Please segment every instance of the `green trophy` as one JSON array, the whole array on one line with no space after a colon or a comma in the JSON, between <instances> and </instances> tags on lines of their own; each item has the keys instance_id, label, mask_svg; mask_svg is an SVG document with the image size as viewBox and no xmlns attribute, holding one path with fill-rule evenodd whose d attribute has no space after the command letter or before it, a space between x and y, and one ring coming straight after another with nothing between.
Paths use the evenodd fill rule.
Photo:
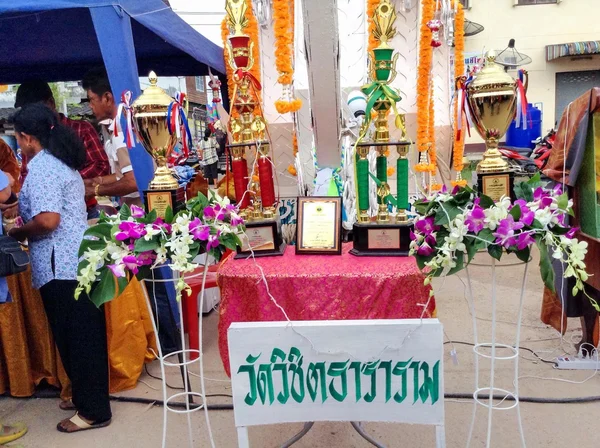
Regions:
<instances>
[{"instance_id":1,"label":"green trophy","mask_svg":"<svg viewBox=\"0 0 600 448\"><path fill-rule=\"evenodd\" d=\"M357 206L357 222L353 227L353 238L354 246L350 253L359 256L404 256L408 255L412 225L409 221L406 212L408 205L408 153L411 145L405 138L404 117L398 113L396 105L401 99L397 91L390 86L397 73L395 69L398 55L389 44L395 33L396 12L390 0L381 0L374 13L373 20L375 27L373 35L379 44L370 57L370 74L371 82L360 89L367 97L366 118L356 148L357 155L356 166L356 182L358 195ZM376 168L378 212L376 217L369 217L369 177L370 179L368 156L371 146L377 151ZM391 196L387 173L389 149L395 147L398 153L397 168L397 199ZM388 118L391 109L394 113L396 127L402 130L402 141L390 141ZM367 139L366 134L371 126L371 111L376 113L372 138ZM397 213L395 221L391 219L388 209L390 204L397 205Z\"/></svg>"}]
</instances>

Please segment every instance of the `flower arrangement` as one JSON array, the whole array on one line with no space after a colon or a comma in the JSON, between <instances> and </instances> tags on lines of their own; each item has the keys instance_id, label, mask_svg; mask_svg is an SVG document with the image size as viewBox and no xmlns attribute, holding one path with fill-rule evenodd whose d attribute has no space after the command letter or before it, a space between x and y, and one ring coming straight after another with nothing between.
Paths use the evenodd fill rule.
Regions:
<instances>
[{"instance_id":1,"label":"flower arrangement","mask_svg":"<svg viewBox=\"0 0 600 448\"><path fill-rule=\"evenodd\" d=\"M142 279L149 277L151 268L167 263L175 274L180 274L176 285L177 297L187 287L183 274L191 272L199 266L192 261L198 254L206 252L219 261L226 249L235 250L241 243L238 235L244 231L243 221L239 215L237 206L230 204L228 198L222 198L211 191L210 199L201 193L186 203L186 209L175 214L168 208L164 219L157 217L155 210L147 214L141 207L124 205L118 214L113 216L102 215L97 224L87 229L79 251L80 263L78 267L76 298L84 291L89 294L92 301L98 306L115 298L123 291L134 275ZM92 288L95 282L100 282L96 288Z\"/></svg>"},{"instance_id":2,"label":"flower arrangement","mask_svg":"<svg viewBox=\"0 0 600 448\"><path fill-rule=\"evenodd\" d=\"M485 195L478 195L470 187L455 187L451 195L445 189L414 205L420 217L415 223L415 229L411 236L411 255L415 256L419 267L429 271L425 281L428 285L433 277L451 275L465 268L479 250L485 250L498 261L504 252L513 253L524 262L529 261L532 246L537 244L540 254L540 270L545 286L554 291L554 273L551 263L552 259L561 260L565 266L564 278L574 277L575 281L573 292L584 291L583 284L588 278L584 261L587 250L587 243L574 238L577 229L567 225L567 217L572 214L572 202L559 185L552 189L545 188L538 174L531 179L516 186L515 193L517 199L513 202L505 196L497 203ZM588 296L595 308L600 310L598 304Z\"/></svg>"}]
</instances>

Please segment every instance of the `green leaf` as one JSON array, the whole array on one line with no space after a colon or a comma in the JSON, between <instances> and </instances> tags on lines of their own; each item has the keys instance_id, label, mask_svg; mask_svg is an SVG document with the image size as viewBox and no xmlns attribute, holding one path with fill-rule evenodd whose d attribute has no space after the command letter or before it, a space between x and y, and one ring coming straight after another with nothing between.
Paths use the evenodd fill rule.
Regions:
<instances>
[{"instance_id":1,"label":"green leaf","mask_svg":"<svg viewBox=\"0 0 600 448\"><path fill-rule=\"evenodd\" d=\"M546 246L541 238L536 238L537 244L540 254L540 261L539 263L541 276L545 286L553 292L555 292L554 277L554 271L552 267L551 261L551 257Z\"/></svg>"},{"instance_id":2,"label":"green leaf","mask_svg":"<svg viewBox=\"0 0 600 448\"><path fill-rule=\"evenodd\" d=\"M515 196L519 199L523 199L530 203L533 199L533 188L529 182L522 182L514 186Z\"/></svg>"},{"instance_id":3,"label":"green leaf","mask_svg":"<svg viewBox=\"0 0 600 448\"><path fill-rule=\"evenodd\" d=\"M533 189L537 188L537 187L541 186L542 182L541 181L541 175L539 171L535 173L535 175L530 178L526 183Z\"/></svg>"},{"instance_id":4,"label":"green leaf","mask_svg":"<svg viewBox=\"0 0 600 448\"><path fill-rule=\"evenodd\" d=\"M464 257L461 252L456 252L456 259L455 257L456 266L450 270L447 274L448 275L452 275L460 271L464 268Z\"/></svg>"},{"instance_id":5,"label":"green leaf","mask_svg":"<svg viewBox=\"0 0 600 448\"><path fill-rule=\"evenodd\" d=\"M502 255L503 250L502 246L501 246L497 244L492 244L488 246L488 252L491 256L497 260L500 260Z\"/></svg>"},{"instance_id":6,"label":"green leaf","mask_svg":"<svg viewBox=\"0 0 600 448\"><path fill-rule=\"evenodd\" d=\"M565 228L557 225L553 227L552 228L552 233L554 233L556 235L564 235L569 232L570 229L569 228Z\"/></svg>"},{"instance_id":7,"label":"green leaf","mask_svg":"<svg viewBox=\"0 0 600 448\"><path fill-rule=\"evenodd\" d=\"M99 278L100 278L99 284L93 289L90 299L99 309L103 304L113 300L116 296L116 285L117 283L113 274L108 268L105 267L101 269Z\"/></svg>"},{"instance_id":8,"label":"green leaf","mask_svg":"<svg viewBox=\"0 0 600 448\"><path fill-rule=\"evenodd\" d=\"M215 259L215 260L220 261L222 256L222 252L220 246L219 247L213 248L207 253Z\"/></svg>"},{"instance_id":9,"label":"green leaf","mask_svg":"<svg viewBox=\"0 0 600 448\"><path fill-rule=\"evenodd\" d=\"M465 237L464 241L467 251L467 264L470 263L478 251L479 247L477 247L484 244L484 243L480 241L472 239L466 239Z\"/></svg>"},{"instance_id":10,"label":"green leaf","mask_svg":"<svg viewBox=\"0 0 600 448\"><path fill-rule=\"evenodd\" d=\"M568 202L569 200L567 191L558 198L557 205L560 210L567 210L568 206Z\"/></svg>"},{"instance_id":11,"label":"green leaf","mask_svg":"<svg viewBox=\"0 0 600 448\"><path fill-rule=\"evenodd\" d=\"M130 280L126 277L120 277L116 279L117 281L117 292L116 297L118 297L123 293L125 289L128 285Z\"/></svg>"},{"instance_id":12,"label":"green leaf","mask_svg":"<svg viewBox=\"0 0 600 448\"><path fill-rule=\"evenodd\" d=\"M484 209L488 209L495 205L493 199L488 196L482 194L479 196L480 200L480 201L479 205Z\"/></svg>"},{"instance_id":13,"label":"green leaf","mask_svg":"<svg viewBox=\"0 0 600 448\"><path fill-rule=\"evenodd\" d=\"M127 204L123 204L120 209L119 214L119 216L122 221L126 221L127 219L131 217L131 211L128 205Z\"/></svg>"},{"instance_id":14,"label":"green leaf","mask_svg":"<svg viewBox=\"0 0 600 448\"><path fill-rule=\"evenodd\" d=\"M526 247L525 249L519 250L515 252L516 255L518 259L524 262L528 262L530 258L530 247Z\"/></svg>"},{"instance_id":15,"label":"green leaf","mask_svg":"<svg viewBox=\"0 0 600 448\"><path fill-rule=\"evenodd\" d=\"M543 227L539 220L535 219L534 219L531 225L532 228L537 229L542 229Z\"/></svg>"},{"instance_id":16,"label":"green leaf","mask_svg":"<svg viewBox=\"0 0 600 448\"><path fill-rule=\"evenodd\" d=\"M105 248L107 244L104 240L97 240L83 239L80 245L79 251L78 253L78 257L80 257L89 249L96 250L100 250Z\"/></svg>"},{"instance_id":17,"label":"green leaf","mask_svg":"<svg viewBox=\"0 0 600 448\"><path fill-rule=\"evenodd\" d=\"M91 236L96 237L100 239L104 239L105 238L110 239L112 234L112 225L107 223L101 223L90 227L84 232L84 236Z\"/></svg>"},{"instance_id":18,"label":"green leaf","mask_svg":"<svg viewBox=\"0 0 600 448\"><path fill-rule=\"evenodd\" d=\"M135 252L139 253L147 251L156 250L160 245L157 236L148 241L143 238L136 240L134 248Z\"/></svg>"},{"instance_id":19,"label":"green leaf","mask_svg":"<svg viewBox=\"0 0 600 448\"><path fill-rule=\"evenodd\" d=\"M174 216L172 208L169 206L168 206L165 212L165 217L164 221L169 224L172 224L174 220Z\"/></svg>"},{"instance_id":20,"label":"green leaf","mask_svg":"<svg viewBox=\"0 0 600 448\"><path fill-rule=\"evenodd\" d=\"M471 193L468 189L464 188L463 187L453 198L454 200L456 205L460 206L464 206L465 205L471 201Z\"/></svg>"},{"instance_id":21,"label":"green leaf","mask_svg":"<svg viewBox=\"0 0 600 448\"><path fill-rule=\"evenodd\" d=\"M519 205L517 204L512 207L509 213L514 219L514 221L518 221L520 219L521 215L521 209Z\"/></svg>"},{"instance_id":22,"label":"green leaf","mask_svg":"<svg viewBox=\"0 0 600 448\"><path fill-rule=\"evenodd\" d=\"M459 214L463 211L461 209L451 203L453 201L449 201L440 205L440 209L436 213L435 217L435 221L434 221L436 225L445 225L449 223L449 221L454 220L458 214Z\"/></svg>"},{"instance_id":23,"label":"green leaf","mask_svg":"<svg viewBox=\"0 0 600 448\"><path fill-rule=\"evenodd\" d=\"M483 230L479 232L478 237L484 240L488 243L494 243L495 239L496 239L493 233L490 229L483 229Z\"/></svg>"}]
</instances>

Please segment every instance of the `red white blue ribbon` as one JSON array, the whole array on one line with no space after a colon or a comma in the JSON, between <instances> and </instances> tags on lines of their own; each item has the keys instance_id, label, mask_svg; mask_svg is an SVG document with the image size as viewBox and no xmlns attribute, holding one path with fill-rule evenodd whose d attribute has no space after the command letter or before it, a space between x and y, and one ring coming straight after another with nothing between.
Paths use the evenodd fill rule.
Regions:
<instances>
[{"instance_id":1,"label":"red white blue ribbon","mask_svg":"<svg viewBox=\"0 0 600 448\"><path fill-rule=\"evenodd\" d=\"M518 128L522 125L524 131L528 128L527 117L527 101L525 89L523 83L524 74L523 70L519 70L518 75L520 76L516 82L517 105L516 106L517 109L516 114L516 127Z\"/></svg>"},{"instance_id":2,"label":"red white blue ribbon","mask_svg":"<svg viewBox=\"0 0 600 448\"><path fill-rule=\"evenodd\" d=\"M181 92L177 92L174 101L168 106L167 115L167 124L168 130L171 135L175 134L178 140L181 140L183 151L182 157L187 158L189 154L189 150L192 140L188 122L184 109L185 93Z\"/></svg>"},{"instance_id":3,"label":"red white blue ribbon","mask_svg":"<svg viewBox=\"0 0 600 448\"><path fill-rule=\"evenodd\" d=\"M456 141L460 141L461 139L463 122L466 120L466 124L467 132L470 138L470 127L471 121L467 103L467 87L471 79L470 77L457 91L458 112L457 115L457 128Z\"/></svg>"},{"instance_id":4,"label":"red white blue ribbon","mask_svg":"<svg viewBox=\"0 0 600 448\"><path fill-rule=\"evenodd\" d=\"M137 134L135 133L135 129L133 125L133 112L131 104L132 96L132 91L126 90L121 93L121 101L118 107L115 126L114 127L114 135L118 137L118 130L122 117L125 116L125 128L126 144L129 149L133 148L137 139Z\"/></svg>"}]
</instances>

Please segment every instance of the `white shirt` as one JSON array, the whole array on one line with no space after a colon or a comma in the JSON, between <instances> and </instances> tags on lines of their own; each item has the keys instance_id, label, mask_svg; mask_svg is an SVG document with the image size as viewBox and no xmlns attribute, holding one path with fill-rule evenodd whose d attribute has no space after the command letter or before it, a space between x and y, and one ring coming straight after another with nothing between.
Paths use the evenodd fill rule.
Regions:
<instances>
[{"instance_id":1,"label":"white shirt","mask_svg":"<svg viewBox=\"0 0 600 448\"><path fill-rule=\"evenodd\" d=\"M115 136L114 132L115 120L109 119L98 122L102 127L102 132L104 139L104 148L110 164L112 173L117 175L117 179L121 179L124 174L133 171L127 147L125 143L123 131L119 128L118 135ZM139 193L137 191L124 196L127 198L139 198Z\"/></svg>"}]
</instances>

